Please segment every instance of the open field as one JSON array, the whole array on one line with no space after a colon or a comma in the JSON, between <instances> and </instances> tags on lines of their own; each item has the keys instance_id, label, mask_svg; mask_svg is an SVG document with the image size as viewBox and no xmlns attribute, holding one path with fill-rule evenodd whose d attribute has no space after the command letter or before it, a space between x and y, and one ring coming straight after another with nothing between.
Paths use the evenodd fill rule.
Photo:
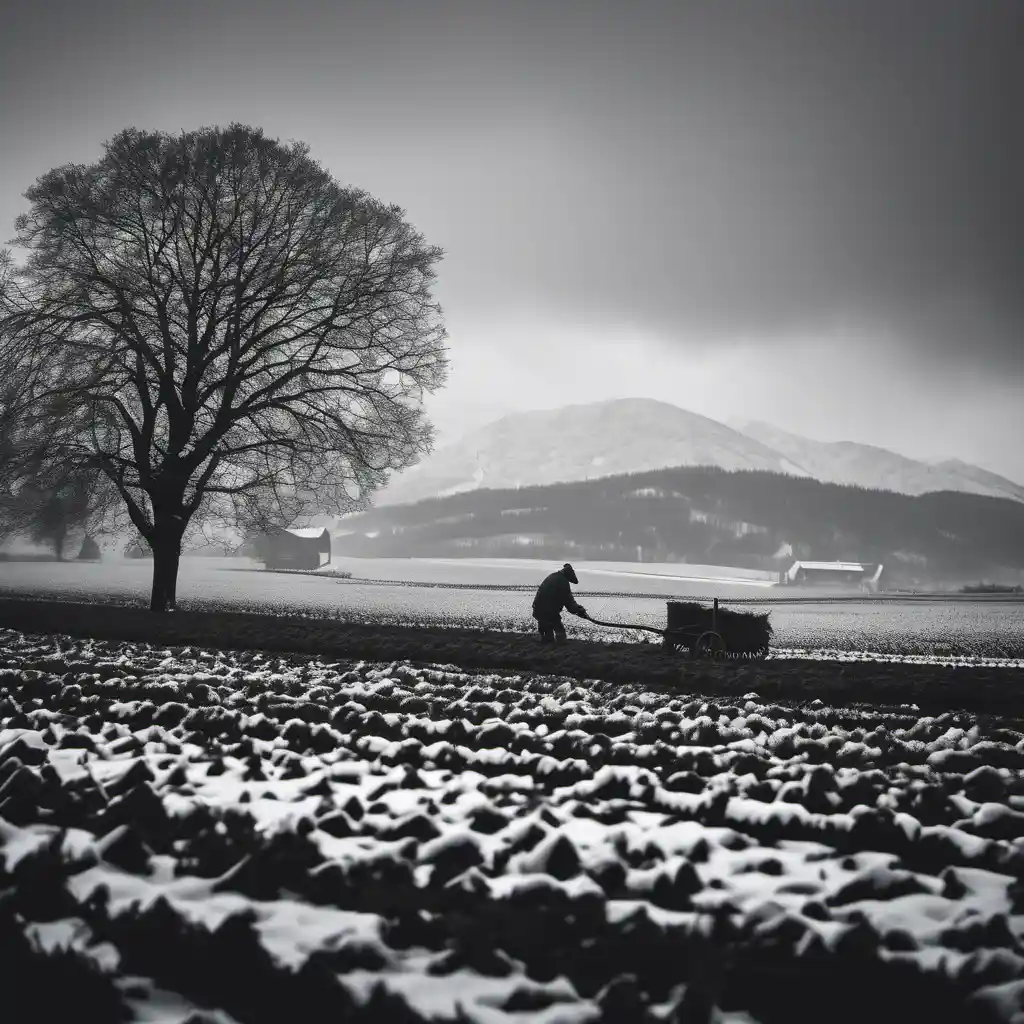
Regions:
<instances>
[{"instance_id":1,"label":"open field","mask_svg":"<svg viewBox=\"0 0 1024 1024\"><path fill-rule=\"evenodd\" d=\"M598 643L574 639L564 645L541 645L533 635L453 626L428 628L369 623L344 623L328 618L197 610L155 616L143 608L34 600L0 600L0 627L81 638L151 643L173 648L201 646L389 662L399 659L508 674L535 672L656 687L673 691L738 696L752 691L767 699L822 700L839 704L912 704L933 713L959 708L979 713L1024 716L1024 668L997 665L899 661L852 658L837 665L836 660L776 657L763 661L706 661L664 653L659 643Z\"/></svg>"},{"instance_id":2,"label":"open field","mask_svg":"<svg viewBox=\"0 0 1024 1024\"><path fill-rule=\"evenodd\" d=\"M787 639L806 631L831 642L830 662L778 647L766 662L695 662L570 619L574 640L560 648L538 645L523 610L531 590L383 583L265 572L197 559L185 562L179 611L156 617L144 609L150 564L33 566L34 587L2 570L1 590L34 598L0 598L0 943L12 1006L47 992L53 1017L162 1024L275 1024L281 1020L475 1024L767 1023L917 1020L1020 1024L1024 993L1024 666L979 656L867 659L836 650L872 629L907 649L901 616L917 623L916 644L944 627L969 650L971 615L1009 646L1015 602L843 602L771 608ZM664 599L580 589L593 614L663 625Z\"/></svg>"},{"instance_id":3,"label":"open field","mask_svg":"<svg viewBox=\"0 0 1024 1024\"><path fill-rule=\"evenodd\" d=\"M583 588L587 590L644 593L696 589L709 586L740 595L768 592L774 588L775 573L739 568L676 563L641 563L573 561ZM331 567L353 573L354 577L397 581L484 585L496 583L530 586L559 565L548 561L531 559L483 558L356 558L336 557Z\"/></svg>"},{"instance_id":4,"label":"open field","mask_svg":"<svg viewBox=\"0 0 1024 1024\"><path fill-rule=\"evenodd\" d=\"M397 625L454 626L529 632L536 627L530 615L531 594L545 567L434 564L425 560L337 560L335 567L364 575L348 580L317 574L263 572L246 560L184 558L178 592L180 608L220 608L267 613L324 616L355 622ZM839 600L794 600L795 595L786 590L784 603L771 603L775 652L788 654L834 652L946 658L1021 658L1024 654L1024 601L1015 598L905 599L850 597ZM141 560L99 563L6 563L0 566L0 595L34 595L57 599L147 603L152 563ZM603 575L580 571L579 598L597 619L663 627L668 597L718 597L711 584L691 586L617 572ZM569 635L607 641L636 640L643 634L611 630L567 618ZM779 588L749 587L731 591L733 600L782 596ZM386 582L373 582L380 573L393 578Z\"/></svg>"},{"instance_id":5,"label":"open field","mask_svg":"<svg viewBox=\"0 0 1024 1024\"><path fill-rule=\"evenodd\" d=\"M704 697L627 684L384 664L38 636L0 630L0 926L6 1006L44 1005L50 1019L267 1024L288 1020L475 1024L712 1021L722 1024L1019 1021L1024 1005L1024 737L1019 721L902 707L848 708L743 695Z\"/></svg>"}]
</instances>

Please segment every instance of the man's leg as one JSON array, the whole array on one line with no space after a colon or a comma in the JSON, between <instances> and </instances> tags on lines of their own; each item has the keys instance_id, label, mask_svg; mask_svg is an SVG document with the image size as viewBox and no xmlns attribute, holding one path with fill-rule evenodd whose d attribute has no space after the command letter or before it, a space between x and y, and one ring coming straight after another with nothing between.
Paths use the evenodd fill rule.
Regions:
<instances>
[{"instance_id":1,"label":"man's leg","mask_svg":"<svg viewBox=\"0 0 1024 1024\"><path fill-rule=\"evenodd\" d=\"M566 632L560 615L553 620L552 624L554 635L554 639L556 643L561 643L566 641Z\"/></svg>"},{"instance_id":2,"label":"man's leg","mask_svg":"<svg viewBox=\"0 0 1024 1024\"><path fill-rule=\"evenodd\" d=\"M554 638L553 626L550 620L546 618L538 616L537 620L540 637L542 642L552 642Z\"/></svg>"}]
</instances>

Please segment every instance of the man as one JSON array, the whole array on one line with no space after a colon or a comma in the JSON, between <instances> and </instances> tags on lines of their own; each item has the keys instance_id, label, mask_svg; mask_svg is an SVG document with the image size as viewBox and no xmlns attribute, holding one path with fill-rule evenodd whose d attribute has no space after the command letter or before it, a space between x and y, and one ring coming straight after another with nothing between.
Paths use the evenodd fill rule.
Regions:
<instances>
[{"instance_id":1,"label":"man","mask_svg":"<svg viewBox=\"0 0 1024 1024\"><path fill-rule=\"evenodd\" d=\"M533 616L537 621L542 642L565 642L566 634L561 618L561 612L563 608L567 609L570 613L582 618L588 618L586 610L576 602L572 594L570 584L579 582L572 565L567 562L561 569L547 576L538 587L533 603Z\"/></svg>"}]
</instances>

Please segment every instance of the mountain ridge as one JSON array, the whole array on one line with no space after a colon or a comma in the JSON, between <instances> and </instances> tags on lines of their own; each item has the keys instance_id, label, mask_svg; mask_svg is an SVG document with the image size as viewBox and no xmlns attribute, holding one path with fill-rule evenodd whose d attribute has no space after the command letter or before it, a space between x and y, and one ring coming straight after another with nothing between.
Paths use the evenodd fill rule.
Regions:
<instances>
[{"instance_id":1,"label":"mountain ridge","mask_svg":"<svg viewBox=\"0 0 1024 1024\"><path fill-rule=\"evenodd\" d=\"M655 399L626 398L562 406L556 409L507 414L459 439L442 445L415 466L395 475L374 497L375 507L403 504L481 489L501 489L562 483L675 467L705 465L727 470L759 470L910 495L950 490L1024 502L1024 485L955 458L929 464L877 446L848 441L819 442L754 419L730 425Z\"/></svg>"},{"instance_id":2,"label":"mountain ridge","mask_svg":"<svg viewBox=\"0 0 1024 1024\"><path fill-rule=\"evenodd\" d=\"M934 464L939 468L954 469L958 472L976 479L980 483L1007 490L1006 496L1019 501L1024 501L1024 486L997 473L953 457Z\"/></svg>"},{"instance_id":3,"label":"mountain ridge","mask_svg":"<svg viewBox=\"0 0 1024 1024\"><path fill-rule=\"evenodd\" d=\"M940 463L928 463L913 459L879 446L847 441L822 442L813 440L760 421L745 421L736 428L795 460L814 478L824 482L853 485L913 495L949 490L1024 501L1024 488L998 475L958 460L946 460Z\"/></svg>"},{"instance_id":4,"label":"mountain ridge","mask_svg":"<svg viewBox=\"0 0 1024 1024\"><path fill-rule=\"evenodd\" d=\"M806 476L791 460L720 422L657 400L626 398L507 415L456 442L444 445L413 467L402 472L374 497L377 506L404 503L483 488L496 489L557 483L681 465L715 465L729 470L756 469Z\"/></svg>"}]
</instances>

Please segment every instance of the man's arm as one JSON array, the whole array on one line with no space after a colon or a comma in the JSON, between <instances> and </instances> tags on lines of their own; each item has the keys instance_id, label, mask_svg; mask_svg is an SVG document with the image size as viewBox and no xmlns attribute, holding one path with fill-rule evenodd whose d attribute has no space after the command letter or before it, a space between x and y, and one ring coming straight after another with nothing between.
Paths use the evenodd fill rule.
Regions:
<instances>
[{"instance_id":1,"label":"man's arm","mask_svg":"<svg viewBox=\"0 0 1024 1024\"><path fill-rule=\"evenodd\" d=\"M573 596L568 579L565 582L565 607L570 613L581 617L586 617L586 612L582 605L577 602Z\"/></svg>"}]
</instances>

